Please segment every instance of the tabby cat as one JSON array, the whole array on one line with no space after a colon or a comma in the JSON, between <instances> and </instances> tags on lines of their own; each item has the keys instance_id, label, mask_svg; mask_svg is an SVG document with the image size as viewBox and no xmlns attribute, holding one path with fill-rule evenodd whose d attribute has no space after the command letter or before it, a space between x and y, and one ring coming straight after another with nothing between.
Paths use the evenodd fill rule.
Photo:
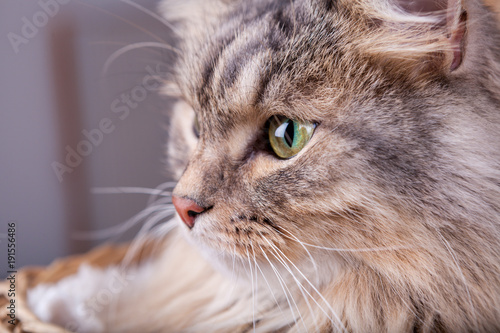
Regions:
<instances>
[{"instance_id":1,"label":"tabby cat","mask_svg":"<svg viewBox=\"0 0 500 333\"><path fill-rule=\"evenodd\" d=\"M182 38L175 78L177 92L181 99L174 109L170 129L171 170L183 171L173 193L173 203L178 213L177 221L166 224L172 228L156 254L125 272L116 267L102 269L83 267L79 273L43 290L31 291L30 302L40 318L83 332L500 332L500 30L492 6L482 0L201 0L180 1L165 0L161 8ZM117 273L124 289L98 307L88 305ZM40 297L56 287L67 291L51 298Z\"/></svg>"}]
</instances>

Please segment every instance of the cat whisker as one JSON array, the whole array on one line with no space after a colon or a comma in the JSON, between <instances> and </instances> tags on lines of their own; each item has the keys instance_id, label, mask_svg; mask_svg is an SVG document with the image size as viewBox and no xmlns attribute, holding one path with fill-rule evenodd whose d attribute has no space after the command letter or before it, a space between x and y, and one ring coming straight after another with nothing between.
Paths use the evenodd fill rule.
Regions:
<instances>
[{"instance_id":1,"label":"cat whisker","mask_svg":"<svg viewBox=\"0 0 500 333\"><path fill-rule=\"evenodd\" d=\"M132 1L128 0L120 0L120 1L129 5L137 9L162 23L177 35L177 36L182 38L182 35L180 31L172 24L157 14L138 4Z\"/></svg>"},{"instance_id":2,"label":"cat whisker","mask_svg":"<svg viewBox=\"0 0 500 333\"><path fill-rule=\"evenodd\" d=\"M276 231L281 234L288 239L295 241L305 248L308 247L331 251L342 252L371 252L392 251L412 249L416 248L413 246L393 246L389 247L369 248L360 248L356 249L340 248L335 248L327 247L316 245L301 241L294 235L290 231L286 230L283 226L279 226L279 230L280 229L288 233L287 235L277 230ZM313 261L312 256L308 250L308 254ZM316 269L317 272L317 268Z\"/></svg>"},{"instance_id":3,"label":"cat whisker","mask_svg":"<svg viewBox=\"0 0 500 333\"><path fill-rule=\"evenodd\" d=\"M233 280L235 275L234 276L235 272L236 258L236 244L233 244L233 250L231 254L232 254L232 271L231 280Z\"/></svg>"},{"instance_id":4,"label":"cat whisker","mask_svg":"<svg viewBox=\"0 0 500 333\"><path fill-rule=\"evenodd\" d=\"M393 247L375 248L361 249L344 249L332 248L324 247L306 243L305 242L301 242L302 245L308 246L325 250L341 252L362 252L367 251L371 252L376 251L387 251L403 249L407 249L414 248L414 247L407 246ZM399 295L401 299L406 305L410 311L416 315L413 310L406 302L403 298L398 292L397 289L393 288L394 291ZM282 230L286 231L292 235L289 231L280 226ZM295 237L295 239L292 239L297 241L299 240ZM283 234L286 237L290 239L288 236Z\"/></svg>"},{"instance_id":5,"label":"cat whisker","mask_svg":"<svg viewBox=\"0 0 500 333\"><path fill-rule=\"evenodd\" d=\"M312 264L313 264L316 274L318 274L318 268L317 264L312 255L303 242L301 241L294 235L289 231L284 228L285 227L279 226L279 230L280 229L288 233L290 236L291 237L302 246L307 253ZM279 233L286 237L281 231L277 230Z\"/></svg>"},{"instance_id":6,"label":"cat whisker","mask_svg":"<svg viewBox=\"0 0 500 333\"><path fill-rule=\"evenodd\" d=\"M319 291L293 262L293 261L288 258L279 248L270 242L269 243L270 247L276 252L279 252L279 254L277 253L276 254L272 253L279 261L278 256L281 257L281 256L289 262L309 285L318 295L328 307L331 312L340 326L342 331L346 332L346 329L342 323L340 319L329 303L325 298ZM336 327L338 327L333 320L326 311L300 282L295 276L287 264L283 261L280 262L283 264L286 270L287 268L294 279L298 284L304 288L304 290L318 306L322 311L332 322Z\"/></svg>"},{"instance_id":7,"label":"cat whisker","mask_svg":"<svg viewBox=\"0 0 500 333\"><path fill-rule=\"evenodd\" d=\"M109 238L118 235L122 234L133 227L148 216L153 213L157 211L163 211L173 207L171 204L159 204L152 206L148 207L134 216L130 219L116 226L96 231L84 232L86 231L78 231L73 234L73 238L80 240L87 240L91 239L96 240Z\"/></svg>"},{"instance_id":8,"label":"cat whisker","mask_svg":"<svg viewBox=\"0 0 500 333\"><path fill-rule=\"evenodd\" d=\"M171 192L173 189L177 184L177 182L164 182L156 187L155 190L164 191L168 189L169 191L166 192ZM148 205L152 204L158 197L158 195L156 194L152 194L151 198L148 201Z\"/></svg>"},{"instance_id":9,"label":"cat whisker","mask_svg":"<svg viewBox=\"0 0 500 333\"><path fill-rule=\"evenodd\" d=\"M300 311L291 292L287 286L284 279L278 270L267 255L259 244L259 247L271 268L275 274L282 289L287 302L295 324L298 328L299 325L297 321L297 315L295 314L294 307L297 311L297 313L301 320L303 325L307 329L301 316ZM292 300L292 304L288 295L289 293ZM294 308L292 305L293 302Z\"/></svg>"},{"instance_id":10,"label":"cat whisker","mask_svg":"<svg viewBox=\"0 0 500 333\"><path fill-rule=\"evenodd\" d=\"M308 297L304 292L305 289L303 285L299 282L297 278L293 272L280 255L273 249L274 253L270 252L275 258L285 269L293 279L297 286L301 294L309 309L311 311L311 307L309 302ZM307 326L300 311L297 306L297 308L298 312L304 327L306 331L308 331ZM308 296L312 298L311 294Z\"/></svg>"},{"instance_id":11,"label":"cat whisker","mask_svg":"<svg viewBox=\"0 0 500 333\"><path fill-rule=\"evenodd\" d=\"M320 246L303 242L302 244L309 247L325 250L329 251L342 252L374 252L391 251L404 250L411 249L415 249L415 247L413 246L394 246L390 247L370 248L346 249L347 248L333 248Z\"/></svg>"},{"instance_id":12,"label":"cat whisker","mask_svg":"<svg viewBox=\"0 0 500 333\"><path fill-rule=\"evenodd\" d=\"M232 286L230 290L226 295L227 300L229 301L233 299L233 294L239 279L239 271L237 275L236 270L236 246L237 245L233 244L233 249L231 253L230 251L230 255L232 259L232 267L230 281L232 282Z\"/></svg>"},{"instance_id":13,"label":"cat whisker","mask_svg":"<svg viewBox=\"0 0 500 333\"><path fill-rule=\"evenodd\" d=\"M253 332L255 332L256 328L255 310L256 302L255 298L256 288L255 290L256 286L254 284L254 277L252 267L250 260L250 256L248 251L248 247L246 246L245 245L246 251L250 272L251 279L252 297L252 316L253 322L252 320L253 326Z\"/></svg>"},{"instance_id":14,"label":"cat whisker","mask_svg":"<svg viewBox=\"0 0 500 333\"><path fill-rule=\"evenodd\" d=\"M453 261L460 274L460 278L462 279L464 287L465 287L467 294L469 305L471 309L472 314L475 319L475 323L474 324L476 328L476 331L479 331L479 327L477 317L476 310L472 301L472 299L469 288L467 280L459 263L457 259L455 251L453 249L448 242L437 228L435 228L436 231L441 241L449 253L452 258Z\"/></svg>"},{"instance_id":15,"label":"cat whisker","mask_svg":"<svg viewBox=\"0 0 500 333\"><path fill-rule=\"evenodd\" d=\"M296 13L294 2L290 0L290 6L292 13L291 17L293 26L292 38L290 39L292 42L290 46L290 48L289 46L285 55L283 63L281 64L281 68L287 63L289 58L293 52L294 48L293 43L297 34L297 30Z\"/></svg>"},{"instance_id":16,"label":"cat whisker","mask_svg":"<svg viewBox=\"0 0 500 333\"><path fill-rule=\"evenodd\" d=\"M316 261L313 258L310 252L303 244L300 240L291 233L284 228L280 228L283 230L289 233L290 236L294 237L297 242L305 249L310 259L316 273L316 276L318 276L318 269ZM300 291L303 297L312 316L314 317L314 312L308 299L301 288L299 288ZM317 332L319 331L318 324L317 326L317 322L315 319L314 323ZM283 235L278 229L277 231Z\"/></svg>"},{"instance_id":17,"label":"cat whisker","mask_svg":"<svg viewBox=\"0 0 500 333\"><path fill-rule=\"evenodd\" d=\"M165 43L153 42L140 42L138 43L134 43L121 48L116 51L109 56L104 65L102 72L104 76L107 73L110 67L119 57L128 52L145 47L153 47L165 49L174 52L179 55L181 55L181 51L178 49L170 45Z\"/></svg>"},{"instance_id":18,"label":"cat whisker","mask_svg":"<svg viewBox=\"0 0 500 333\"><path fill-rule=\"evenodd\" d=\"M141 248L145 243L145 241L152 239L148 235L152 234L151 232L154 226L158 224L161 221L167 218L171 218L176 211L171 209L170 210L166 210L156 214L146 221L139 232L136 236L131 244L123 261L124 265L127 266L130 262L134 256ZM172 220L170 223L165 223L166 229L162 231L165 235L169 231L173 229L176 225Z\"/></svg>"},{"instance_id":19,"label":"cat whisker","mask_svg":"<svg viewBox=\"0 0 500 333\"><path fill-rule=\"evenodd\" d=\"M116 14L97 6L92 5L80 0L74 0L81 5L92 9L98 11L100 11L110 16L112 16L145 33L153 38L158 41L166 43L163 39L158 36L150 31Z\"/></svg>"},{"instance_id":20,"label":"cat whisker","mask_svg":"<svg viewBox=\"0 0 500 333\"><path fill-rule=\"evenodd\" d=\"M98 45L117 46L124 47L128 45L130 45L130 43L126 43L122 42L107 40L101 40L99 41L93 41L86 44L91 45ZM154 48L150 48L145 50L149 52L149 53L157 55L162 55L163 53L162 51ZM164 63L162 61L162 65L168 66L172 64ZM147 58L145 59L151 61L152 65L154 59L149 59ZM127 72L120 71L120 74L126 74ZM154 63L155 64L159 63L157 59ZM138 61L142 60L144 60L139 58Z\"/></svg>"},{"instance_id":21,"label":"cat whisker","mask_svg":"<svg viewBox=\"0 0 500 333\"><path fill-rule=\"evenodd\" d=\"M154 196L166 196L171 197L171 192L164 191L159 189L146 188L142 187L103 187L101 188L93 188L91 191L92 194L148 194Z\"/></svg>"},{"instance_id":22,"label":"cat whisker","mask_svg":"<svg viewBox=\"0 0 500 333\"><path fill-rule=\"evenodd\" d=\"M271 287L265 275L257 261L255 257L255 250L253 245L251 242L252 251L254 255L254 259L256 267L260 272L268 288L271 293L272 297L281 313L283 313L283 311L276 297L274 292Z\"/></svg>"}]
</instances>

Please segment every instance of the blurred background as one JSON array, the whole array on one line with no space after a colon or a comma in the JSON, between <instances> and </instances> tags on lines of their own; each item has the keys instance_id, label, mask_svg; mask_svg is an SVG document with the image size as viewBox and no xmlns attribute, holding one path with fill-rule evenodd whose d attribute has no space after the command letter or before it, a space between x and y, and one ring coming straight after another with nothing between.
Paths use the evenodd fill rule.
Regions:
<instances>
[{"instance_id":1,"label":"blurred background","mask_svg":"<svg viewBox=\"0 0 500 333\"><path fill-rule=\"evenodd\" d=\"M160 80L171 67L174 54L166 47L156 47L173 43L171 30L156 14L157 0L1 0L0 5L0 103L0 267L7 267L7 223L16 222L16 266L45 265L57 257L83 252L100 243L100 239L83 240L74 236L83 231L95 231L119 225L146 207L148 194L95 194L91 189L106 187L129 187L154 188L169 179L163 164L166 134L164 127L171 102L158 94ZM120 237L113 237L114 241L130 239L137 228ZM0 274L5 277L6 269L1 269Z\"/></svg>"}]
</instances>

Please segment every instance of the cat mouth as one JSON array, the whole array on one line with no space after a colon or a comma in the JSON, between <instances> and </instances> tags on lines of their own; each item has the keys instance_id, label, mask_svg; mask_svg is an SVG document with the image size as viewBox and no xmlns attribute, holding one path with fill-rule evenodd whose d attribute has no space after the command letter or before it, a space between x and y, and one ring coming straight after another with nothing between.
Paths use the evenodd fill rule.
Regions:
<instances>
[{"instance_id":1,"label":"cat mouth","mask_svg":"<svg viewBox=\"0 0 500 333\"><path fill-rule=\"evenodd\" d=\"M199 245L203 247L207 246L210 248L220 250L223 252L246 257L248 252L255 248L268 249L277 246L281 247L286 243L279 229L269 218L265 218L252 214L236 214L229 218L218 218L216 211L211 211L210 215L200 214L196 216L197 221L193 227L186 229L189 231L187 236Z\"/></svg>"}]
</instances>

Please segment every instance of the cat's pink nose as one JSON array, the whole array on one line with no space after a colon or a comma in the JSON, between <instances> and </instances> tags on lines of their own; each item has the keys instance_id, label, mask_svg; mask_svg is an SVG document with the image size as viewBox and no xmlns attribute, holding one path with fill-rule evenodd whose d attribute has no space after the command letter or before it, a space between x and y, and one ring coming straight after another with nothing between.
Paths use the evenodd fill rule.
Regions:
<instances>
[{"instance_id":1,"label":"cat's pink nose","mask_svg":"<svg viewBox=\"0 0 500 333\"><path fill-rule=\"evenodd\" d=\"M183 222L190 228L194 227L196 217L200 214L204 212L206 209L200 206L190 199L178 197L176 196L172 196L172 202L174 205L178 214L179 214Z\"/></svg>"}]
</instances>

